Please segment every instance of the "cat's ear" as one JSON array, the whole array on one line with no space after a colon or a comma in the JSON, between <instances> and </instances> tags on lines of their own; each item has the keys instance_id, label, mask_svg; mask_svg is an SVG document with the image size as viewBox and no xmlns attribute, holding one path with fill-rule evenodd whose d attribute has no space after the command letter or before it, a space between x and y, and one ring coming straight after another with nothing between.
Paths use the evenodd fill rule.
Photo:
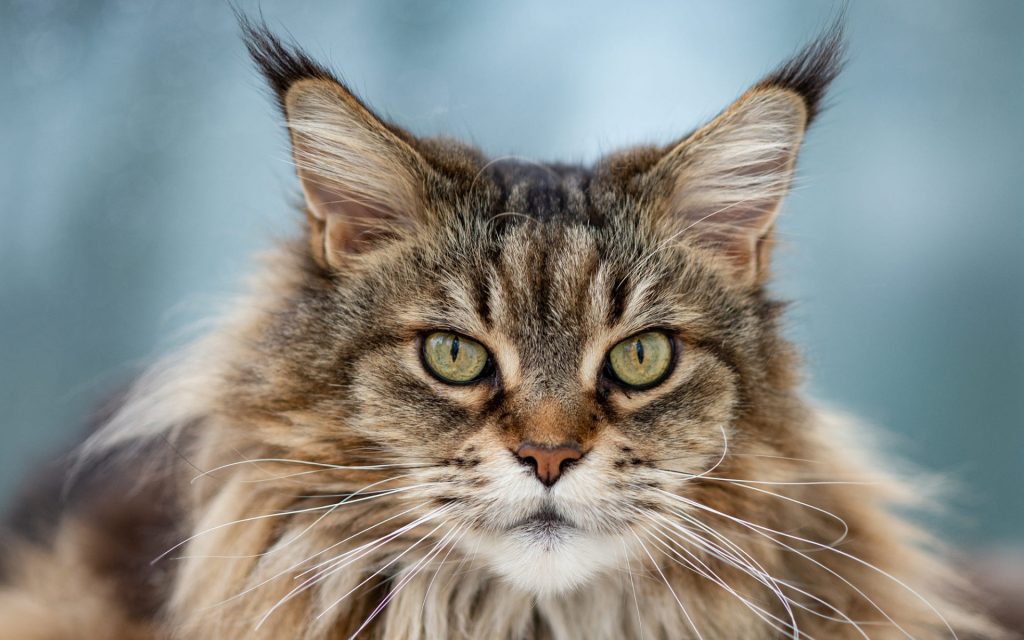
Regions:
<instances>
[{"instance_id":1,"label":"cat's ear","mask_svg":"<svg viewBox=\"0 0 1024 640\"><path fill-rule=\"evenodd\" d=\"M822 97L841 67L842 41L840 28L834 27L826 35L804 48L798 55L753 87L713 120L670 148L645 176L657 204L656 219L673 237L688 239L717 253L741 284L759 285L764 282L775 220L782 200L792 184L796 158L807 127L820 108Z\"/></svg>"},{"instance_id":2,"label":"cat's ear","mask_svg":"<svg viewBox=\"0 0 1024 640\"><path fill-rule=\"evenodd\" d=\"M381 120L328 71L296 48L285 44L263 26L255 26L242 19L248 50L276 93L287 121L294 160L304 193L311 231L311 244L314 256L321 265L330 268L338 267L351 256L373 250L389 240L412 232L423 211L423 184L431 168L409 142L409 137Z\"/></svg>"}]
</instances>

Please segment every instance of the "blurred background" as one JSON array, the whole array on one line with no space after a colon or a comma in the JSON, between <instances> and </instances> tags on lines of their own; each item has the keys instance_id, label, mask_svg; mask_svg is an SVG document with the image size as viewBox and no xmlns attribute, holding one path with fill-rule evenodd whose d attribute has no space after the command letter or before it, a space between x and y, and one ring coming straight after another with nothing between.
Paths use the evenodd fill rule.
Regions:
<instances>
[{"instance_id":1,"label":"blurred background","mask_svg":"<svg viewBox=\"0 0 1024 640\"><path fill-rule=\"evenodd\" d=\"M32 466L75 438L96 403L186 336L240 286L256 252L298 227L298 215L288 206L297 192L281 121L245 54L230 6L225 2L0 0L0 327L0 509ZM788 330L806 352L809 393L892 431L888 446L922 467L950 475L960 485L954 516L941 523L953 542L969 548L997 548L1024 542L1024 127L1024 3L1014 0L858 0L849 6L850 62L803 151L799 186L784 206L775 287L793 301ZM431 2L362 1L279 3L238 2L335 68L376 108L418 134L448 133L473 141L490 154L588 162L623 144L672 140L708 118L825 26L838 7L828 2Z\"/></svg>"}]
</instances>

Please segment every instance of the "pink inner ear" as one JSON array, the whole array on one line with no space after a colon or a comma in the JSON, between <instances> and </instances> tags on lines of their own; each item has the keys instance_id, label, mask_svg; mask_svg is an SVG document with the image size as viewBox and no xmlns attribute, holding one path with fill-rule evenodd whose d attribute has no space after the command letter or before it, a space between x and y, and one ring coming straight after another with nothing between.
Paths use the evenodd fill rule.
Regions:
<instances>
[{"instance_id":1,"label":"pink inner ear","mask_svg":"<svg viewBox=\"0 0 1024 640\"><path fill-rule=\"evenodd\" d=\"M761 249L767 247L763 241L771 234L780 199L762 199L755 201L720 205L716 207L695 208L688 211L680 222L683 226L681 236L701 246L713 249L732 263L737 275L744 280L764 272L769 255Z\"/></svg>"},{"instance_id":2,"label":"pink inner ear","mask_svg":"<svg viewBox=\"0 0 1024 640\"><path fill-rule=\"evenodd\" d=\"M372 204L360 201L356 195L305 179L304 184L309 205L314 216L325 223L324 249L327 260L333 264L335 254L358 254L372 249L385 240L396 238L407 224L402 223L407 219L387 207L376 203Z\"/></svg>"},{"instance_id":3,"label":"pink inner ear","mask_svg":"<svg viewBox=\"0 0 1024 640\"><path fill-rule=\"evenodd\" d=\"M728 245L739 239L757 240L769 231L773 226L781 199L758 199L753 201L730 203L720 203L716 206L687 211L681 223L686 230L684 235L700 237L703 243L716 246Z\"/></svg>"}]
</instances>

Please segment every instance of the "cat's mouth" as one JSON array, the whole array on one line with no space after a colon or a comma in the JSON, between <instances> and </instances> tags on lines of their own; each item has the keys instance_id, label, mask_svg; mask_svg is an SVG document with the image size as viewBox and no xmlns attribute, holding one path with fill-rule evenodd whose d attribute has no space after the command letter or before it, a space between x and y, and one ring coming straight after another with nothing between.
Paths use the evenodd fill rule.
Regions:
<instances>
[{"instance_id":1,"label":"cat's mouth","mask_svg":"<svg viewBox=\"0 0 1024 640\"><path fill-rule=\"evenodd\" d=\"M473 553L482 552L495 572L528 592L536 594L554 594L578 587L600 572L619 566L619 550L624 546L618 537L588 532L584 525L575 521L572 512L566 513L554 505L548 504L528 512L499 533L483 538L484 546L473 545Z\"/></svg>"},{"instance_id":2,"label":"cat's mouth","mask_svg":"<svg viewBox=\"0 0 1024 640\"><path fill-rule=\"evenodd\" d=\"M575 525L561 515L553 507L545 506L511 526L509 530L537 537L549 537L575 529Z\"/></svg>"}]
</instances>

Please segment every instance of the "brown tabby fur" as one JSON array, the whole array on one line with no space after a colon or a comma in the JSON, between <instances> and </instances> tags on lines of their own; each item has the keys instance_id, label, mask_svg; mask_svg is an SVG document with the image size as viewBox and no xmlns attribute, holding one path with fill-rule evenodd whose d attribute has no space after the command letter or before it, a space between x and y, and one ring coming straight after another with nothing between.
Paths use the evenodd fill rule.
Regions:
<instances>
[{"instance_id":1,"label":"brown tabby fur","mask_svg":"<svg viewBox=\"0 0 1024 640\"><path fill-rule=\"evenodd\" d=\"M7 538L5 586L0 589L0 639L302 638L616 638L884 638L993 637L997 632L969 608L964 592L926 535L890 509L918 502L912 491L874 470L863 429L815 408L800 393L795 350L779 335L782 306L765 288L774 214L792 172L797 146L839 64L839 32L831 32L745 94L713 122L672 146L630 149L588 168L488 160L457 142L418 139L376 117L321 67L259 26L246 25L249 46L288 115L307 202L308 235L275 251L251 294L214 334L143 376L105 427L86 443L70 498L47 532ZM659 386L642 392L618 387L603 371L605 353L618 341L651 327L672 333L678 346L673 373ZM477 385L447 386L425 372L417 352L424 332L441 329L469 335L491 349L496 371ZM523 441L577 444L586 454L548 490L510 453Z\"/></svg>"}]
</instances>

